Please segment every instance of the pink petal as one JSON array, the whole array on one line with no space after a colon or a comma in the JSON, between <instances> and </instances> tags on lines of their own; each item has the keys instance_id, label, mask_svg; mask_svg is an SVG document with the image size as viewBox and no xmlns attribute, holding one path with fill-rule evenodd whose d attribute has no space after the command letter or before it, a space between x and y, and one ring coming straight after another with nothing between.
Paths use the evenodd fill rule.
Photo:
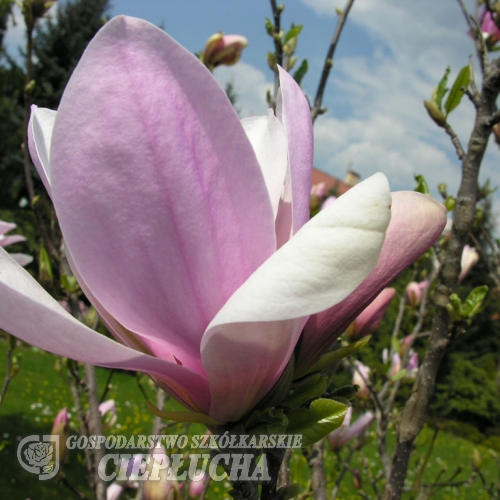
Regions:
<instances>
[{"instance_id":1,"label":"pink petal","mask_svg":"<svg viewBox=\"0 0 500 500\"><path fill-rule=\"evenodd\" d=\"M223 91L202 64L161 30L141 20L119 17L106 24L89 46L68 84L60 105L53 134L51 154L51 179L53 200L65 240L81 275L99 303L126 329L158 341L168 340L172 353L187 367L199 367L199 347L202 334L216 313L239 286L275 249L274 220L267 190L253 150L235 113Z\"/></svg>"},{"instance_id":2,"label":"pink petal","mask_svg":"<svg viewBox=\"0 0 500 500\"><path fill-rule=\"evenodd\" d=\"M384 316L389 305L396 293L396 289L392 288L385 288L363 311L355 320L355 333L354 338L357 340L369 334L378 328Z\"/></svg>"},{"instance_id":3,"label":"pink petal","mask_svg":"<svg viewBox=\"0 0 500 500\"><path fill-rule=\"evenodd\" d=\"M313 135L309 104L297 83L287 71L279 67L280 83L280 94L277 100L276 116L283 124L288 142L289 164L291 176L291 185L293 197L293 230L294 234L309 218L309 199L311 182L313 158Z\"/></svg>"},{"instance_id":4,"label":"pink petal","mask_svg":"<svg viewBox=\"0 0 500 500\"><path fill-rule=\"evenodd\" d=\"M59 355L99 366L144 372L153 375L168 392L189 407L206 413L209 408L209 393L206 379L181 366L140 353L122 345L88 328L71 316L21 267L2 249L0 249L0 328L14 335L24 341Z\"/></svg>"},{"instance_id":5,"label":"pink petal","mask_svg":"<svg viewBox=\"0 0 500 500\"><path fill-rule=\"evenodd\" d=\"M12 244L20 242L26 241L26 237L19 235L13 235L11 236L0 236L0 247L5 247Z\"/></svg>"},{"instance_id":6,"label":"pink petal","mask_svg":"<svg viewBox=\"0 0 500 500\"><path fill-rule=\"evenodd\" d=\"M17 226L15 223L7 222L0 220L0 236L1 236L10 231L16 228Z\"/></svg>"},{"instance_id":7,"label":"pink petal","mask_svg":"<svg viewBox=\"0 0 500 500\"><path fill-rule=\"evenodd\" d=\"M333 307L311 317L305 326L299 359L300 371L306 371L361 312L398 274L425 252L438 238L446 223L446 208L428 196L413 192L398 192L392 194L392 216L378 264L369 277L347 298Z\"/></svg>"},{"instance_id":8,"label":"pink petal","mask_svg":"<svg viewBox=\"0 0 500 500\"><path fill-rule=\"evenodd\" d=\"M10 257L15 260L18 264L24 267L31 263L33 261L33 257L29 255L21 253L9 253Z\"/></svg>"}]
</instances>

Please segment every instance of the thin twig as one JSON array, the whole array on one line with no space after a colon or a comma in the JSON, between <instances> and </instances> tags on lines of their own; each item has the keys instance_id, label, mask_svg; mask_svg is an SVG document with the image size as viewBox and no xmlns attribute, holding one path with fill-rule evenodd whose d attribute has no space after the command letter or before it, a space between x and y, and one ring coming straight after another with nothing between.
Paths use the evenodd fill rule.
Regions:
<instances>
[{"instance_id":1,"label":"thin twig","mask_svg":"<svg viewBox=\"0 0 500 500\"><path fill-rule=\"evenodd\" d=\"M443 126L443 127L446 132L450 137L454 146L459 159L460 159L462 162L466 155L466 154L457 135L449 124L448 122L445 122Z\"/></svg>"},{"instance_id":2,"label":"thin twig","mask_svg":"<svg viewBox=\"0 0 500 500\"><path fill-rule=\"evenodd\" d=\"M351 8L355 0L347 0L346 6L338 18L336 27L325 60L321 77L318 86L313 106L311 110L311 116L313 123L321 112L322 101L329 74L333 65L333 57L344 26Z\"/></svg>"},{"instance_id":3,"label":"thin twig","mask_svg":"<svg viewBox=\"0 0 500 500\"><path fill-rule=\"evenodd\" d=\"M82 492L78 490L75 486L71 484L64 473L64 472L60 471L58 474L57 478L57 482L59 482L62 484L69 490L74 494L81 500L89 500L87 496Z\"/></svg>"},{"instance_id":4,"label":"thin twig","mask_svg":"<svg viewBox=\"0 0 500 500\"><path fill-rule=\"evenodd\" d=\"M272 10L273 14L274 26L274 34L273 39L275 48L276 64L282 67L283 57L283 49L280 36L279 36L281 29L281 14L283 10L282 6L277 6L276 0L270 0ZM276 103L278 93L279 83L279 71L276 65L274 69L275 78L274 83L273 102Z\"/></svg>"},{"instance_id":5,"label":"thin twig","mask_svg":"<svg viewBox=\"0 0 500 500\"><path fill-rule=\"evenodd\" d=\"M16 338L11 335L8 335L9 341L9 347L6 354L6 371L4 380L0 394L0 411L2 406L2 405L10 383L13 377L12 363L12 359L15 348L17 343Z\"/></svg>"}]
</instances>

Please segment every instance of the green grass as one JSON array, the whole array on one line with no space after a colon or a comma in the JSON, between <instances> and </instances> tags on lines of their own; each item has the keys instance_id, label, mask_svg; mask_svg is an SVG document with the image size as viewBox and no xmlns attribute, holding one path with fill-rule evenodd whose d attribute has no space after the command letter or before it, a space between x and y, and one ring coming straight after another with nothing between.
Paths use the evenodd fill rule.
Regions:
<instances>
[{"instance_id":1,"label":"green grass","mask_svg":"<svg viewBox=\"0 0 500 500\"><path fill-rule=\"evenodd\" d=\"M77 421L70 389L65 380L66 368L60 358L34 348L25 346L16 348L15 355L20 368L16 377L12 380L0 413L0 498L12 500L36 500L71 499L76 498L69 490L55 480L41 481L20 467L16 457L17 443L27 435L49 433L55 416L61 408L67 407L71 415L72 434L76 434ZM498 479L498 469L488 450L463 439L444 433L439 433L423 478L424 483L432 483L441 470L445 470L439 482L446 482L459 466L462 471L454 478L454 482L467 481L471 475L471 459L475 446L483 457L482 472L490 483ZM135 376L127 372L114 372L107 398L116 400L118 419L117 423L107 434L122 434L128 436L151 433L153 418L146 407L146 400L139 387ZM352 469L358 469L363 489L369 498L376 498L367 475L381 475L381 467L373 431L368 436L363 452L365 459L356 454L350 465ZM63 469L69 481L80 490L88 495L82 451L72 450ZM431 498L443 500L462 499L488 499L478 480L467 486L444 488ZM417 450L412 460L406 484L411 487L416 477L416 464L421 461L431 441L433 430L428 428L418 437ZM309 472L300 451L296 451L292 460L291 469L292 480L306 486L309 480ZM339 468L336 456L328 450L325 454L325 469L328 491L332 490ZM347 473L337 498L344 500L361 498L353 484L353 476ZM227 482L218 483L212 482L206 497L211 500L229 499ZM4 381L7 344L0 340L0 383ZM97 374L100 393L104 390L109 371L98 367ZM153 385L143 376L141 381L149 396L150 400L154 401ZM165 433L183 434L186 426L170 427ZM205 429L201 426L190 426L189 433L203 434ZM169 400L169 410L179 410L181 405ZM393 447L394 439L393 435L388 444ZM344 459L348 450L343 450L342 455ZM406 499L412 498L407 494Z\"/></svg>"}]
</instances>

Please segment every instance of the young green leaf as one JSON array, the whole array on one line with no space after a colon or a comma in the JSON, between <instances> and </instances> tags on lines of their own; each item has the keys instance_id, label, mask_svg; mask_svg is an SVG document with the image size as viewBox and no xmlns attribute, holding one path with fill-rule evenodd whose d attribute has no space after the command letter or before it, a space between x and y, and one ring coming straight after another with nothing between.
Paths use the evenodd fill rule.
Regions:
<instances>
[{"instance_id":1,"label":"young green leaf","mask_svg":"<svg viewBox=\"0 0 500 500\"><path fill-rule=\"evenodd\" d=\"M445 95L449 88L446 87L450 71L450 67L448 67L445 72L443 77L434 91L432 101L436 103L439 109L442 110L442 101Z\"/></svg>"},{"instance_id":2,"label":"young green leaf","mask_svg":"<svg viewBox=\"0 0 500 500\"><path fill-rule=\"evenodd\" d=\"M415 181L417 182L417 186L415 187L414 191L424 194L429 195L430 193L427 182L426 181L423 175L415 175Z\"/></svg>"},{"instance_id":3,"label":"young green leaf","mask_svg":"<svg viewBox=\"0 0 500 500\"><path fill-rule=\"evenodd\" d=\"M303 78L307 72L308 70L308 63L307 59L304 59L298 69L293 73L293 77L296 82L300 85Z\"/></svg>"},{"instance_id":4,"label":"young green leaf","mask_svg":"<svg viewBox=\"0 0 500 500\"><path fill-rule=\"evenodd\" d=\"M287 431L288 434L302 434L302 445L307 446L315 443L340 426L344 420L348 407L336 401L327 399L318 399L311 404L310 409L301 408L288 414L289 424Z\"/></svg>"},{"instance_id":5,"label":"young green leaf","mask_svg":"<svg viewBox=\"0 0 500 500\"><path fill-rule=\"evenodd\" d=\"M464 94L463 88L467 88L469 84L470 80L470 67L467 65L461 69L454 83L448 96L445 105L446 116L450 113L459 105L462 98Z\"/></svg>"},{"instance_id":6,"label":"young green leaf","mask_svg":"<svg viewBox=\"0 0 500 500\"><path fill-rule=\"evenodd\" d=\"M285 44L291 39L298 36L300 33L303 27L303 25L294 26L292 25L291 29L286 33L283 42L283 44Z\"/></svg>"}]
</instances>

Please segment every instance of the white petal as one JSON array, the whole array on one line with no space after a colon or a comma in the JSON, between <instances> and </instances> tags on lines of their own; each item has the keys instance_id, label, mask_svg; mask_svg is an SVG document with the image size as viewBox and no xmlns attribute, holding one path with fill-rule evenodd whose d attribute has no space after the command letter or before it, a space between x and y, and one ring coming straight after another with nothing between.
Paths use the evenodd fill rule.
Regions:
<instances>
[{"instance_id":1,"label":"white petal","mask_svg":"<svg viewBox=\"0 0 500 500\"><path fill-rule=\"evenodd\" d=\"M44 185L51 196L50 157L50 153L52 134L57 112L46 108L38 108L32 105L32 113L29 126L29 145L31 156Z\"/></svg>"},{"instance_id":2,"label":"white petal","mask_svg":"<svg viewBox=\"0 0 500 500\"><path fill-rule=\"evenodd\" d=\"M267 116L252 117L243 119L241 122L248 138L254 150L263 174L270 198L275 219L276 217L283 188L288 161L288 148L284 129L282 125L274 115L273 111L269 108Z\"/></svg>"},{"instance_id":3,"label":"white petal","mask_svg":"<svg viewBox=\"0 0 500 500\"><path fill-rule=\"evenodd\" d=\"M233 295L212 321L209 328L226 323L284 320L306 316L326 309L346 298L371 272L377 263L390 219L391 197L387 180L383 174L376 174L353 188L303 226L295 236L253 273L250 277Z\"/></svg>"}]
</instances>

